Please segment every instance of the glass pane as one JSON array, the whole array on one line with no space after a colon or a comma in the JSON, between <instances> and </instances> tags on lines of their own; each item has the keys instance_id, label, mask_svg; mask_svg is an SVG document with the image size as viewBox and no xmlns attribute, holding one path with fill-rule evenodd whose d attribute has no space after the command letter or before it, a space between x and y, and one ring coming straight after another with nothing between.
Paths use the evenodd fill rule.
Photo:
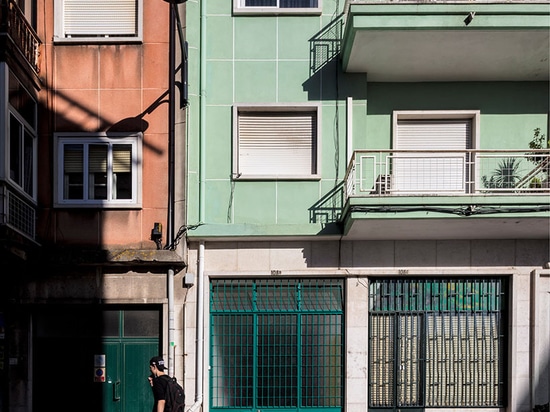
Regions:
<instances>
[{"instance_id":1,"label":"glass pane","mask_svg":"<svg viewBox=\"0 0 550 412\"><path fill-rule=\"evenodd\" d=\"M13 115L10 115L10 162L9 166L10 172L10 179L11 179L21 186L21 152L22 126Z\"/></svg>"},{"instance_id":2,"label":"glass pane","mask_svg":"<svg viewBox=\"0 0 550 412\"><path fill-rule=\"evenodd\" d=\"M120 310L105 310L102 312L103 320L103 330L102 332L104 336L109 337L120 337Z\"/></svg>"},{"instance_id":3,"label":"glass pane","mask_svg":"<svg viewBox=\"0 0 550 412\"><path fill-rule=\"evenodd\" d=\"M298 380L297 327L297 315L263 315L258 317L258 407L296 407L298 396Z\"/></svg>"},{"instance_id":4,"label":"glass pane","mask_svg":"<svg viewBox=\"0 0 550 412\"><path fill-rule=\"evenodd\" d=\"M113 147L113 179L112 186L113 188L112 199L132 199L132 146L127 144L115 144Z\"/></svg>"},{"instance_id":5,"label":"glass pane","mask_svg":"<svg viewBox=\"0 0 550 412\"><path fill-rule=\"evenodd\" d=\"M212 370L212 407L234 407L249 408L253 406L254 347L254 317L250 315L216 315L212 317L212 330L211 334L212 344L211 348Z\"/></svg>"},{"instance_id":6,"label":"glass pane","mask_svg":"<svg viewBox=\"0 0 550 412\"><path fill-rule=\"evenodd\" d=\"M90 174L95 173L107 173L107 163L108 145L99 145L93 144L89 146L88 170Z\"/></svg>"},{"instance_id":7,"label":"glass pane","mask_svg":"<svg viewBox=\"0 0 550 412\"><path fill-rule=\"evenodd\" d=\"M316 8L317 6L317 1L319 0L280 0L280 7L283 8Z\"/></svg>"},{"instance_id":8,"label":"glass pane","mask_svg":"<svg viewBox=\"0 0 550 412\"><path fill-rule=\"evenodd\" d=\"M256 296L258 310L297 310L297 281L293 279L288 279L275 282L268 280L261 280L257 281Z\"/></svg>"},{"instance_id":9,"label":"glass pane","mask_svg":"<svg viewBox=\"0 0 550 412\"><path fill-rule=\"evenodd\" d=\"M34 181L34 138L25 130L24 145L24 166L23 170L24 176L24 183L23 188L27 194L32 196L34 189L33 185Z\"/></svg>"},{"instance_id":10,"label":"glass pane","mask_svg":"<svg viewBox=\"0 0 550 412\"><path fill-rule=\"evenodd\" d=\"M301 289L301 310L307 310L343 311L343 286L341 282L330 279L331 280L304 280Z\"/></svg>"},{"instance_id":11,"label":"glass pane","mask_svg":"<svg viewBox=\"0 0 550 412\"><path fill-rule=\"evenodd\" d=\"M277 5L277 0L246 0L245 3L245 7L276 7Z\"/></svg>"},{"instance_id":12,"label":"glass pane","mask_svg":"<svg viewBox=\"0 0 550 412\"><path fill-rule=\"evenodd\" d=\"M132 177L131 173L113 173L113 199L132 199Z\"/></svg>"},{"instance_id":13,"label":"glass pane","mask_svg":"<svg viewBox=\"0 0 550 412\"><path fill-rule=\"evenodd\" d=\"M142 310L134 310L130 311L124 311L124 336L129 337L158 337L159 335L160 315L158 311Z\"/></svg>"},{"instance_id":14,"label":"glass pane","mask_svg":"<svg viewBox=\"0 0 550 412\"><path fill-rule=\"evenodd\" d=\"M25 90L17 78L10 71L9 82L9 102L14 108L32 128L36 128L36 103L29 93Z\"/></svg>"},{"instance_id":15,"label":"glass pane","mask_svg":"<svg viewBox=\"0 0 550 412\"><path fill-rule=\"evenodd\" d=\"M127 144L113 144L113 173L130 173L132 169L132 146Z\"/></svg>"},{"instance_id":16,"label":"glass pane","mask_svg":"<svg viewBox=\"0 0 550 412\"><path fill-rule=\"evenodd\" d=\"M64 199L83 199L83 157L84 149L83 145L71 144L69 145L64 145L63 159L64 175Z\"/></svg>"},{"instance_id":17,"label":"glass pane","mask_svg":"<svg viewBox=\"0 0 550 412\"><path fill-rule=\"evenodd\" d=\"M103 200L107 200L107 168L108 162L107 158L108 154L108 145L97 145L93 144L89 146L88 162L89 194L89 199Z\"/></svg>"},{"instance_id":18,"label":"glass pane","mask_svg":"<svg viewBox=\"0 0 550 412\"><path fill-rule=\"evenodd\" d=\"M340 407L342 403L342 378L343 374L342 337L343 336L341 315L308 314L301 317L302 325L301 341L302 363L302 407Z\"/></svg>"},{"instance_id":19,"label":"glass pane","mask_svg":"<svg viewBox=\"0 0 550 412\"><path fill-rule=\"evenodd\" d=\"M248 281L240 280L236 281L226 280L216 280L211 283L211 307L213 311L220 310L229 311L253 310L252 300L253 286L252 281Z\"/></svg>"}]
</instances>

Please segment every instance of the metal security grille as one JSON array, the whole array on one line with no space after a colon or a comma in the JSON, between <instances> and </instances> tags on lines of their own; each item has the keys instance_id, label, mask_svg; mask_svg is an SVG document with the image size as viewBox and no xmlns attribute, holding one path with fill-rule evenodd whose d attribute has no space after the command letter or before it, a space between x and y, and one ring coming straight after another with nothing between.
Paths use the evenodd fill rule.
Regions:
<instances>
[{"instance_id":1,"label":"metal security grille","mask_svg":"<svg viewBox=\"0 0 550 412\"><path fill-rule=\"evenodd\" d=\"M369 288L369 404L372 410L379 408L414 407L503 407L505 398L506 344L505 327L505 293L504 280L500 278L464 278L460 279L379 279L371 282Z\"/></svg>"},{"instance_id":2,"label":"metal security grille","mask_svg":"<svg viewBox=\"0 0 550 412\"><path fill-rule=\"evenodd\" d=\"M211 407L215 409L248 410L256 412L263 409L278 410L319 410L336 412L342 410L343 384L343 281L339 279L277 279L251 280L221 279L212 281L210 285L211 375Z\"/></svg>"}]
</instances>

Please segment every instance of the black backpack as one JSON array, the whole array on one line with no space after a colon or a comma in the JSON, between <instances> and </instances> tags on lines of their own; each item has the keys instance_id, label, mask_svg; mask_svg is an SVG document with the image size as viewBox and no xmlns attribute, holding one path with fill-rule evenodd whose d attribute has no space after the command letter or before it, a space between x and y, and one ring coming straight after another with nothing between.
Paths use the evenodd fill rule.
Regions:
<instances>
[{"instance_id":1,"label":"black backpack","mask_svg":"<svg viewBox=\"0 0 550 412\"><path fill-rule=\"evenodd\" d=\"M166 379L167 384L166 389L166 402L167 406L165 409L166 412L184 412L185 400L185 396L184 391L182 387L177 381L176 377L171 377L167 375L163 375Z\"/></svg>"}]
</instances>

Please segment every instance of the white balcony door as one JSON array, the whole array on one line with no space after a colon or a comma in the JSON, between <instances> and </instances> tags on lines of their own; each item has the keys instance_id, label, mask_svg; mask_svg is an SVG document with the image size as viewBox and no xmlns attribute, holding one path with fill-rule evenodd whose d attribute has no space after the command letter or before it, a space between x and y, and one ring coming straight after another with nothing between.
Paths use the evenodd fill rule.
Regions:
<instances>
[{"instance_id":1,"label":"white balcony door","mask_svg":"<svg viewBox=\"0 0 550 412\"><path fill-rule=\"evenodd\" d=\"M397 130L396 149L414 151L414 152L401 153L397 152L393 157L392 184L392 190L397 194L405 193L410 194L417 193L421 194L438 193L465 192L466 188L467 173L466 156L465 150L471 148L471 119L425 119L419 120L407 119L397 121Z\"/></svg>"}]
</instances>

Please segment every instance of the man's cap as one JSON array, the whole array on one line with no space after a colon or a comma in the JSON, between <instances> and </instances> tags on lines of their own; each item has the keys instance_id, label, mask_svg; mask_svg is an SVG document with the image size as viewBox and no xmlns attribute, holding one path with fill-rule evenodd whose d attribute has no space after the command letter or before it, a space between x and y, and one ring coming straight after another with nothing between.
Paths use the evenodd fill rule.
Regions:
<instances>
[{"instance_id":1,"label":"man's cap","mask_svg":"<svg viewBox=\"0 0 550 412\"><path fill-rule=\"evenodd\" d=\"M162 371L165 369L165 365L164 361L162 357L157 356L150 359L150 365L153 366L153 365L158 368L161 372Z\"/></svg>"}]
</instances>

